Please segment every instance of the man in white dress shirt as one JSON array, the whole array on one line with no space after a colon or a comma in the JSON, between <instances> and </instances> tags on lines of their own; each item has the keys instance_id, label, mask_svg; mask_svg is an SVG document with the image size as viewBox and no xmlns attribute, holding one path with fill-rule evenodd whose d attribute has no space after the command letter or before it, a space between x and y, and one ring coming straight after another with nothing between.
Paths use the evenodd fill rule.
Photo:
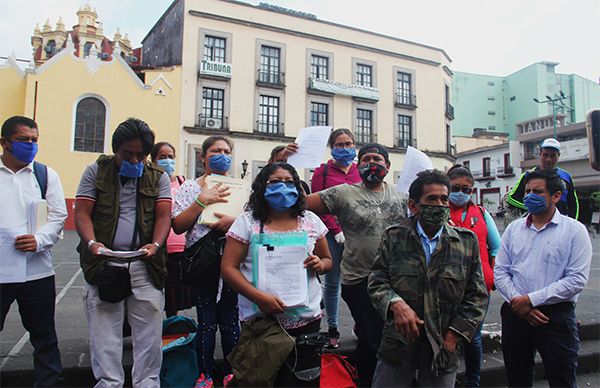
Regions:
<instances>
[{"instance_id":1,"label":"man in white dress shirt","mask_svg":"<svg viewBox=\"0 0 600 388\"><path fill-rule=\"evenodd\" d=\"M561 179L555 172L535 171L526 176L524 203L529 213L527 217L512 222L504 232L501 248L497 257L494 271L496 287L506 301L501 308L502 322L502 348L509 387L518 386L532 386L535 349L541 354L549 386L576 387L577 354L579 349L579 340L574 308L578 295L587 283L592 255L591 241L585 227L577 221L561 214L556 208L564 189Z\"/></svg>"},{"instance_id":2,"label":"man in white dress shirt","mask_svg":"<svg viewBox=\"0 0 600 388\"><path fill-rule=\"evenodd\" d=\"M30 333L30 340L34 350L34 386L50 386L60 383L62 368L55 327L55 276L50 249L58 240L63 228L67 214L63 190L58 174L52 169L33 161L37 153L39 131L35 122L27 117L15 116L6 120L2 126L0 141L4 153L0 156L0 203L2 207L0 219L0 234L3 242L14 238L14 247L3 244L0 248L0 264L5 266L0 277L0 331L3 328L6 316L12 303L16 300L24 327ZM31 230L28 219L28 210L33 202L45 198L48 208L47 223L36 230ZM25 265L12 265L8 262L9 258L16 261L23 260ZM21 268L21 272L8 270L7 266L14 268Z\"/></svg>"}]
</instances>

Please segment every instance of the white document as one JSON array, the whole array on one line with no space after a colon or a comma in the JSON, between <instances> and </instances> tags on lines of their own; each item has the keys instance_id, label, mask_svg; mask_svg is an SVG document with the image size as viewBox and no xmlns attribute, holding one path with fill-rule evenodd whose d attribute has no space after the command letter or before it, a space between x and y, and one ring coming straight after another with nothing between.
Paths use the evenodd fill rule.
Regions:
<instances>
[{"instance_id":1,"label":"white document","mask_svg":"<svg viewBox=\"0 0 600 388\"><path fill-rule=\"evenodd\" d=\"M18 230L6 228L0 228L0 283L20 283L26 281L26 264L30 253L17 251L15 247L15 240L17 236L28 234L26 230Z\"/></svg>"},{"instance_id":2,"label":"white document","mask_svg":"<svg viewBox=\"0 0 600 388\"><path fill-rule=\"evenodd\" d=\"M322 162L327 145L327 141L333 127L325 126L316 126L303 128L299 132L295 142L298 146L298 152L288 157L288 163L295 167L296 169L303 168L314 168L319 166Z\"/></svg>"},{"instance_id":3,"label":"white document","mask_svg":"<svg viewBox=\"0 0 600 388\"><path fill-rule=\"evenodd\" d=\"M294 246L272 247L261 246L258 252L258 284L257 288L265 292L275 295L285 303L286 307L303 307L308 306L308 275L303 263L307 256L306 246Z\"/></svg>"},{"instance_id":4,"label":"white document","mask_svg":"<svg viewBox=\"0 0 600 388\"><path fill-rule=\"evenodd\" d=\"M216 183L221 183L229 188L230 196L224 197L228 202L213 203L207 206L202 212L198 220L198 224L211 224L216 222L220 219L213 214L216 212L235 217L242 213L245 205L249 199L250 193L250 181L245 179L238 179L227 176L212 174L206 177L205 182L207 187L213 187Z\"/></svg>"},{"instance_id":5,"label":"white document","mask_svg":"<svg viewBox=\"0 0 600 388\"><path fill-rule=\"evenodd\" d=\"M427 155L421 151L413 147L409 146L407 150L403 168L399 179L397 183L397 191L408 194L410 186L416 178L418 173L425 170L434 169L431 161Z\"/></svg>"},{"instance_id":6,"label":"white document","mask_svg":"<svg viewBox=\"0 0 600 388\"><path fill-rule=\"evenodd\" d=\"M35 234L42 227L47 224L48 216L48 208L47 201L42 199L38 199L30 202L28 212L28 216L29 234Z\"/></svg>"},{"instance_id":7,"label":"white document","mask_svg":"<svg viewBox=\"0 0 600 388\"><path fill-rule=\"evenodd\" d=\"M98 254L109 257L115 258L126 259L138 257L145 255L149 252L145 249L141 249L134 251L114 251L104 247L98 248Z\"/></svg>"}]
</instances>

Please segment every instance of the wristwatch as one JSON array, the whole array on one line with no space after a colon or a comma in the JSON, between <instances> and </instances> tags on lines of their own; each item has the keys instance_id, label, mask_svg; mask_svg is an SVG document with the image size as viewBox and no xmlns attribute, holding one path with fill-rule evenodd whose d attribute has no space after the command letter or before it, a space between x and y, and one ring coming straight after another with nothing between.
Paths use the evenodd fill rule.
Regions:
<instances>
[{"instance_id":1,"label":"wristwatch","mask_svg":"<svg viewBox=\"0 0 600 388\"><path fill-rule=\"evenodd\" d=\"M92 239L93 240L89 240L87 244L88 250L90 250L92 245L96 243L96 241Z\"/></svg>"}]
</instances>

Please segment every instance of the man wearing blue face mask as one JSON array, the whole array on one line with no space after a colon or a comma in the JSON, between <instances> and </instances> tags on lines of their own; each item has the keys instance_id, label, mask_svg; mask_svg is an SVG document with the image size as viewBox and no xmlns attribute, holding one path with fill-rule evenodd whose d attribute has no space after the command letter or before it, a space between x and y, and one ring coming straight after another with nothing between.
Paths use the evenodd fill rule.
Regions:
<instances>
[{"instance_id":1,"label":"man wearing blue face mask","mask_svg":"<svg viewBox=\"0 0 600 388\"><path fill-rule=\"evenodd\" d=\"M0 157L0 202L2 206L2 217L0 217L0 234L14 238L14 247L0 247L0 254L3 260L10 256L25 262L23 276L10 276L5 261L0 261L0 332L3 328L5 319L12 303L16 300L23 325L29 333L31 343L34 349L34 386L51 386L60 383L62 368L55 327L55 277L50 250L59 239L67 216L67 212L61 182L56 172L52 169L34 161L38 150L38 126L33 120L20 116L15 116L6 120L2 126L0 142L4 152ZM47 223L33 231L28 223L28 210L32 201L38 201L45 198L48 205Z\"/></svg>"},{"instance_id":2,"label":"man wearing blue face mask","mask_svg":"<svg viewBox=\"0 0 600 388\"><path fill-rule=\"evenodd\" d=\"M161 341L162 323L162 312L164 303L163 290L166 274L166 254L164 242L170 230L171 194L169 176L152 163L145 161L154 144L154 134L145 122L131 118L119 124L112 138L113 156L101 155L95 163L88 166L84 172L76 196L75 219L76 228L81 240L79 248L81 265L85 279L84 301L90 334L92 370L99 386L123 386L124 374L122 364L122 329L125 316L132 328L134 356L132 378L134 387L160 387L159 375L162 359ZM116 272L115 267L125 268L128 275L124 285L130 287L130 294L124 293L115 298L105 297L117 283L105 287L101 281L104 273ZM128 263L123 263L102 255L100 249L105 247L116 251L145 250L146 254Z\"/></svg>"},{"instance_id":3,"label":"man wearing blue face mask","mask_svg":"<svg viewBox=\"0 0 600 388\"><path fill-rule=\"evenodd\" d=\"M495 284L505 301L501 309L502 321L502 348L509 387L532 386L535 350L540 352L549 386L576 387L577 357L579 342L574 306L578 296L587 283L592 253L592 246L586 229L581 223L560 213L556 207L565 188L561 179L555 172L541 171L531 171L525 178L525 190L524 203L529 212L527 217L512 222L505 230L494 270Z\"/></svg>"}]
</instances>

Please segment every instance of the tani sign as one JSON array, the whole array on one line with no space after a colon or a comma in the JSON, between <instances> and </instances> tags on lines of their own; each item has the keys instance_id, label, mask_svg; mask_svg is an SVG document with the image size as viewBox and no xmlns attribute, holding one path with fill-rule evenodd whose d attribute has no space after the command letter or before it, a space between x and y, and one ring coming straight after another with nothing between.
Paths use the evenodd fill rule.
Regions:
<instances>
[{"instance_id":1,"label":"tani sign","mask_svg":"<svg viewBox=\"0 0 600 388\"><path fill-rule=\"evenodd\" d=\"M554 127L554 121L553 116L548 116L544 117L541 117L530 121L518 123L517 125L518 129L518 133L523 134L540 131L542 130L551 129ZM556 115L556 126L561 127L565 125L565 115Z\"/></svg>"},{"instance_id":2,"label":"tani sign","mask_svg":"<svg viewBox=\"0 0 600 388\"><path fill-rule=\"evenodd\" d=\"M200 65L200 75L207 75L227 78L231 78L232 74L232 65L228 63L203 60Z\"/></svg>"}]
</instances>

